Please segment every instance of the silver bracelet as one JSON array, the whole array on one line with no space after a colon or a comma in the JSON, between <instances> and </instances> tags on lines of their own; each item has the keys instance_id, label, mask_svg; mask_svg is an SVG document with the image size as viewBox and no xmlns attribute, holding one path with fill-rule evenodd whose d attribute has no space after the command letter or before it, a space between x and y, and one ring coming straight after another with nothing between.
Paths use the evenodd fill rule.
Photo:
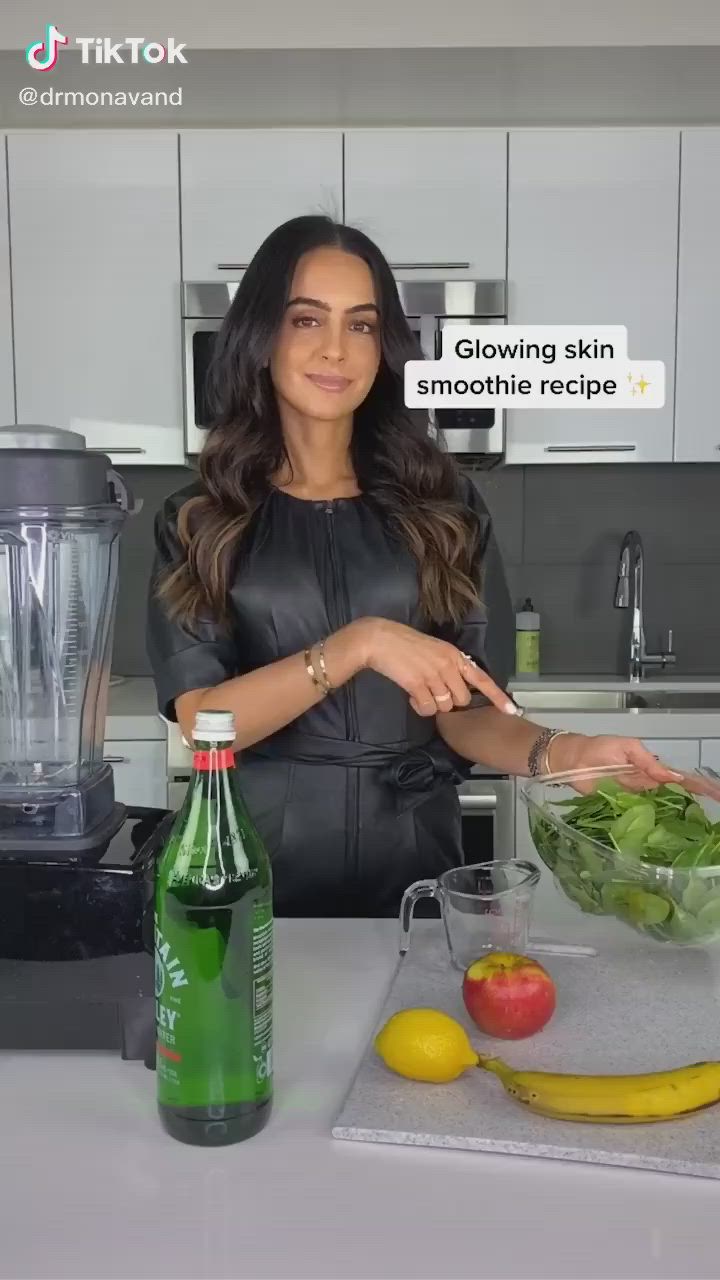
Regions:
<instances>
[{"instance_id":1,"label":"silver bracelet","mask_svg":"<svg viewBox=\"0 0 720 1280\"><path fill-rule=\"evenodd\" d=\"M563 734L567 734L570 731L545 727L534 741L528 756L528 767L530 776L537 776L548 771L548 765L549 747L554 738Z\"/></svg>"},{"instance_id":2,"label":"silver bracelet","mask_svg":"<svg viewBox=\"0 0 720 1280\"><path fill-rule=\"evenodd\" d=\"M551 772L549 764L549 754L551 743L556 737L569 734L571 731L559 729L554 731L553 736L547 743L544 756L544 773L548 774Z\"/></svg>"}]
</instances>

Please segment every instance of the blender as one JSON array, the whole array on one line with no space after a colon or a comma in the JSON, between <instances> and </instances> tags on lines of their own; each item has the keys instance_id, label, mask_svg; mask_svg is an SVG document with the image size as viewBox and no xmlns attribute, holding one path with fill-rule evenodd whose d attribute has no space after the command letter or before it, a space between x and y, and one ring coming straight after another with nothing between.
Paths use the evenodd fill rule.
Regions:
<instances>
[{"instance_id":1,"label":"blender","mask_svg":"<svg viewBox=\"0 0 720 1280\"><path fill-rule=\"evenodd\" d=\"M126 520L138 507L107 456L87 449L83 435L49 426L0 427L0 1049L118 1049L123 1057L153 1059L152 867L173 816L164 809L130 808L115 801L112 767L103 758L121 531Z\"/></svg>"}]
</instances>

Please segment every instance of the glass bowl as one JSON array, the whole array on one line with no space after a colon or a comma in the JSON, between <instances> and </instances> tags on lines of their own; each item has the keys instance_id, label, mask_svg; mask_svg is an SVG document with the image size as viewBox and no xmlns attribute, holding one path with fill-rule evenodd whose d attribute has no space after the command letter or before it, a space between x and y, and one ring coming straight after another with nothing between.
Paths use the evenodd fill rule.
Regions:
<instances>
[{"instance_id":1,"label":"glass bowl","mask_svg":"<svg viewBox=\"0 0 720 1280\"><path fill-rule=\"evenodd\" d=\"M714 783L700 773L686 774L676 783L650 787L635 766L626 764L526 779L519 791L528 809L531 836L539 857L552 874L560 891L583 912L614 917L644 936L678 945L706 945L720 940L720 783Z\"/></svg>"}]
</instances>

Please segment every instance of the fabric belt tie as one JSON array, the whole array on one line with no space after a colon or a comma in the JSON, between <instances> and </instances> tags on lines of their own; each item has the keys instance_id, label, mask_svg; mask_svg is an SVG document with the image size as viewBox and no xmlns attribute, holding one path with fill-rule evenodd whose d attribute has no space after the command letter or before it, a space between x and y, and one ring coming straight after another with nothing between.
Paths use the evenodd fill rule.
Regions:
<instances>
[{"instance_id":1,"label":"fabric belt tie","mask_svg":"<svg viewBox=\"0 0 720 1280\"><path fill-rule=\"evenodd\" d=\"M410 746L406 742L382 745L328 738L292 730L254 745L241 754L241 760L251 756L295 762L379 769L379 779L394 790L397 813L402 813L419 805L448 783L456 784L470 776L472 764L452 751L442 739L434 738L423 744Z\"/></svg>"}]
</instances>

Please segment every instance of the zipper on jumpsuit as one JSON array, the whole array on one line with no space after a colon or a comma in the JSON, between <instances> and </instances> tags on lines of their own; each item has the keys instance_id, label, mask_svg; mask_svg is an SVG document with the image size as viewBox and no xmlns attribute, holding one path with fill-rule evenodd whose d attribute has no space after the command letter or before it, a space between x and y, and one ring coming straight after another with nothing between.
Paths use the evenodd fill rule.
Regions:
<instances>
[{"instance_id":1,"label":"zipper on jumpsuit","mask_svg":"<svg viewBox=\"0 0 720 1280\"><path fill-rule=\"evenodd\" d=\"M347 810L349 820L346 834L346 850L348 862L356 881L359 879L359 781L357 768L352 768L349 772L347 780L350 792ZM351 621L347 604L347 598L338 561L335 536L335 505L329 502L325 508L328 536L329 549L335 592L334 602L338 625L343 626ZM346 722L351 740L357 741L359 737L357 711L353 683L351 680L344 688L346 707Z\"/></svg>"}]
</instances>

